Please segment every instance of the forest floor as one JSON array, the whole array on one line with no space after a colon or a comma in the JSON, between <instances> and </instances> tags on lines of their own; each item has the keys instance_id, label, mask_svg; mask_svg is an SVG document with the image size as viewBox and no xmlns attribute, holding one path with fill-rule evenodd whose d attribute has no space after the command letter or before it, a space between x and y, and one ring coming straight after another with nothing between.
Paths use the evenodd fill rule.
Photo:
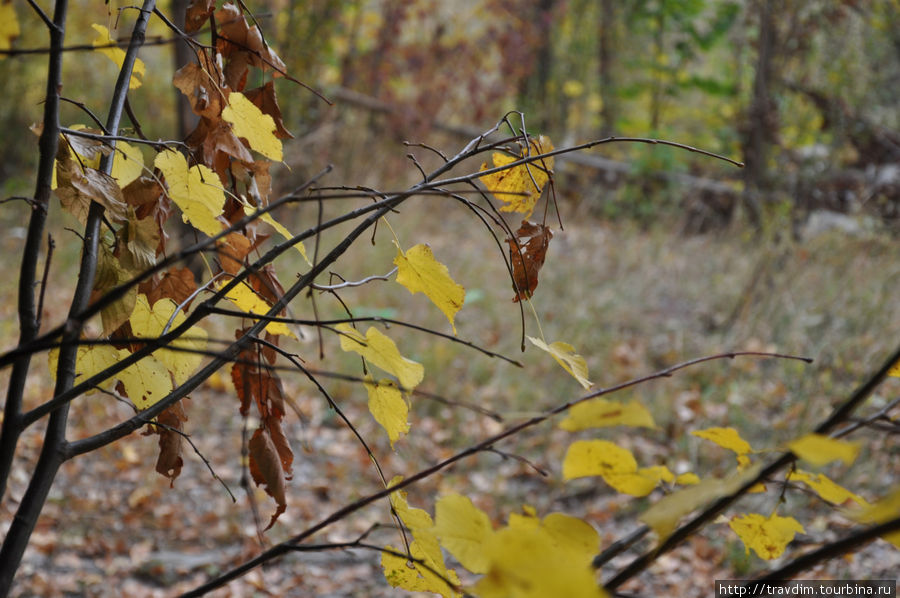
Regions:
<instances>
[{"instance_id":1,"label":"forest floor","mask_svg":"<svg viewBox=\"0 0 900 598\"><path fill-rule=\"evenodd\" d=\"M597 478L563 482L560 461L573 438L606 438L629 447L643 464L665 464L674 471L723 476L735 467L734 455L687 434L710 426L733 426L759 451L758 460L819 424L895 347L900 334L900 263L896 258L896 239L885 236L848 237L830 233L800 242L760 243L739 233L684 238L659 226L649 231L599 222L583 209L567 216L565 229L554 236L533 302L541 332L528 306L524 314L528 334L571 343L587 360L592 381L601 388L689 359L733 350L774 351L814 358L812 366L789 360L744 358L708 362L613 397L638 400L652 411L660 428L637 431L619 428L572 433L557 429L553 419L408 489L410 505L433 512L435 496L451 492L465 493L499 525L526 503L542 515L558 510L586 519L597 528L604 547L637 527L636 516L660 495L641 500L618 494ZM187 445L184 470L173 486L153 471L157 437L137 434L64 466L41 517L17 579L15 596L173 596L307 528L349 502L378 490L382 482L358 441L302 378L285 376L285 388L305 416L302 422L289 413L286 428L296 454L287 510L260 541L257 519L265 525L274 506L263 491L242 489L242 429L255 423L242 420L226 371L190 398L186 430L228 492ZM494 243L462 212L431 225L392 216L391 226L405 248L426 240L469 294L457 321L458 337L522 361L523 370L464 347L410 332L394 332L403 353L426 366L422 390L491 410L496 418L459 406L413 396L410 433L392 450L368 412L363 390L345 382L329 382L329 391L373 448L386 478L413 473L525 418L581 395L584 391L546 355L533 349L520 354L521 320ZM744 578L840 536L853 525L836 508L795 489L782 494L776 481L767 493L744 500L725 514L778 511L798 518L805 528L780 562L768 563L749 553L725 523L717 522L620 589L632 596L709 596L715 579ZM386 585L375 551L343 550L289 555L243 577L213 596L403 596ZM851 438L862 441L862 454L854 466L830 465L822 471L871 501L885 494L900 482L900 436L862 431ZM358 314L395 316L446 332L447 320L420 295L413 297L392 283L380 282L342 294ZM829 561L803 578L865 579L894 578L900 569L900 551L879 540L853 556ZM380 524L367 540L381 545L401 542L385 502L376 503L325 529L313 542L348 541ZM73 405L70 431L75 439L127 417L128 409L106 395L94 395ZM379 227L379 246L364 245L341 273L348 279L390 271L394 251L387 227ZM10 522L40 447L40 425L27 432L0 520ZM326 364L318 363L315 331L289 347L315 367L359 373L359 360L343 359L333 338L325 338ZM0 288L2 347L15 345L14 289ZM890 379L860 412L872 413L900 394L900 379ZM29 388L29 405L46 399L52 387L45 368L37 367ZM606 579L653 543L649 537L605 568L598 579ZM63 302L44 315L47 323L62 321ZM319 306L323 317L341 312L323 296Z\"/></svg>"}]
</instances>

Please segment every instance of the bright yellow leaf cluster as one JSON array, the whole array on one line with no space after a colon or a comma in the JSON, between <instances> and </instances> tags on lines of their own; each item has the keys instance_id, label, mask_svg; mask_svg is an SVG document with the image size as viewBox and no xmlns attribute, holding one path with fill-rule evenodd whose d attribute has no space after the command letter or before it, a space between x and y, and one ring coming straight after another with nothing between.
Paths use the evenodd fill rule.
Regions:
<instances>
[{"instance_id":1,"label":"bright yellow leaf cluster","mask_svg":"<svg viewBox=\"0 0 900 598\"><path fill-rule=\"evenodd\" d=\"M471 589L471 593L484 598L542 598L550 596L564 596L572 598L599 598L607 595L598 584L590 564L599 547L599 537L591 525L579 519L560 513L552 513L541 520L536 517L534 510L526 507L525 514L511 514L506 527L493 531L488 516L460 494L440 498L436 504L434 530L442 545L469 571L484 575Z\"/></svg>"},{"instance_id":2,"label":"bright yellow leaf cluster","mask_svg":"<svg viewBox=\"0 0 900 598\"><path fill-rule=\"evenodd\" d=\"M106 56L120 68L123 66L126 53L122 48L115 46L115 41L111 39L108 29L104 26L97 24L92 24L91 27L97 32L97 36L93 41L93 46L97 48L96 51ZM129 89L134 89L139 88L142 84L141 78L146 74L146 67L142 60L136 59L133 66L131 78L129 82Z\"/></svg>"},{"instance_id":3,"label":"bright yellow leaf cluster","mask_svg":"<svg viewBox=\"0 0 900 598\"><path fill-rule=\"evenodd\" d=\"M264 113L244 95L238 92L231 92L228 97L228 105L222 110L222 119L231 123L234 134L238 137L246 139L251 148L263 155L275 161L281 161L283 157L281 141L275 136L276 126L274 119L269 115Z\"/></svg>"},{"instance_id":4,"label":"bright yellow leaf cluster","mask_svg":"<svg viewBox=\"0 0 900 598\"><path fill-rule=\"evenodd\" d=\"M366 359L366 361L396 377L403 389L409 391L415 388L424 378L424 367L420 364L402 356L393 341L388 337L373 327L368 328L364 336L345 322L334 327L340 334L340 345L343 350L356 352Z\"/></svg>"},{"instance_id":5,"label":"bright yellow leaf cluster","mask_svg":"<svg viewBox=\"0 0 900 598\"><path fill-rule=\"evenodd\" d=\"M573 346L562 341L558 341L548 344L542 340L527 335L528 340L534 345L550 354L558 364L566 370L571 375L586 389L590 388L593 384L588 378L588 369L585 359L580 355L576 353Z\"/></svg>"},{"instance_id":6,"label":"bright yellow leaf cluster","mask_svg":"<svg viewBox=\"0 0 900 598\"><path fill-rule=\"evenodd\" d=\"M793 540L796 533L806 533L803 527L794 517L782 517L773 513L768 517L752 513L733 518L728 524L741 539L745 545L747 552L752 548L761 559L770 560L780 557L789 543Z\"/></svg>"},{"instance_id":7,"label":"bright yellow leaf cluster","mask_svg":"<svg viewBox=\"0 0 900 598\"><path fill-rule=\"evenodd\" d=\"M499 210L523 213L526 219L530 217L543 189L549 180L549 173L553 171L554 161L552 157L517 166L482 176L481 180L487 189L499 200L505 204ZM530 156L549 152L554 149L548 137L542 136L530 140ZM493 168L502 167L521 159L523 156L513 156L495 151L492 155ZM489 170L487 163L481 165L481 171Z\"/></svg>"},{"instance_id":8,"label":"bright yellow leaf cluster","mask_svg":"<svg viewBox=\"0 0 900 598\"><path fill-rule=\"evenodd\" d=\"M438 539L434 530L434 524L430 515L425 510L409 507L405 492L398 490L390 495L391 505L399 518L412 534L413 540L409 545L409 553L413 558L424 561L424 565L387 552L382 553L382 566L387 580L392 586L412 591L423 591L436 593L446 598L455 598L460 594L454 589L461 584L455 571L446 568ZM388 550L400 553L404 551L388 545ZM391 487L403 478L398 477L391 480Z\"/></svg>"},{"instance_id":9,"label":"bright yellow leaf cluster","mask_svg":"<svg viewBox=\"0 0 900 598\"><path fill-rule=\"evenodd\" d=\"M558 424L560 428L569 431L576 431L585 429L620 425L638 427L657 428L652 416L646 408L636 401L624 402L596 398L585 402L574 405L570 410L567 417Z\"/></svg>"},{"instance_id":10,"label":"bright yellow leaf cluster","mask_svg":"<svg viewBox=\"0 0 900 598\"><path fill-rule=\"evenodd\" d=\"M708 429L690 432L693 435L711 441L723 448L731 450L736 453L737 459L740 467L746 467L750 462L748 454L753 452L751 445L740 437L739 433L733 428L712 427Z\"/></svg>"},{"instance_id":11,"label":"bright yellow leaf cluster","mask_svg":"<svg viewBox=\"0 0 900 598\"><path fill-rule=\"evenodd\" d=\"M454 319L456 314L462 307L465 297L465 289L452 279L446 266L440 262L436 260L431 249L428 245L419 244L411 248L405 253L399 248L394 263L398 268L397 282L405 287L412 293L423 292L445 315L451 324L454 334L456 334Z\"/></svg>"},{"instance_id":12,"label":"bright yellow leaf cluster","mask_svg":"<svg viewBox=\"0 0 900 598\"><path fill-rule=\"evenodd\" d=\"M611 442L603 440L580 440L574 442L569 446L563 462L563 477L567 480L581 477L600 476L612 487L620 492L634 496L647 496L661 481L672 482L676 477L664 466L655 466L647 468L639 468L636 460L630 451Z\"/></svg>"},{"instance_id":13,"label":"bright yellow leaf cluster","mask_svg":"<svg viewBox=\"0 0 900 598\"><path fill-rule=\"evenodd\" d=\"M166 150L157 155L154 164L164 175L168 189L169 196L182 211L183 220L208 235L214 236L222 231L223 223L219 218L223 211L225 196L218 177L212 170L202 164L188 168L188 163L184 156L174 150Z\"/></svg>"},{"instance_id":14,"label":"bright yellow leaf cluster","mask_svg":"<svg viewBox=\"0 0 900 598\"><path fill-rule=\"evenodd\" d=\"M789 443L788 448L801 459L817 466L821 466L836 460L840 460L848 465L853 463L858 455L860 448L859 443L840 440L817 434L808 434Z\"/></svg>"}]
</instances>

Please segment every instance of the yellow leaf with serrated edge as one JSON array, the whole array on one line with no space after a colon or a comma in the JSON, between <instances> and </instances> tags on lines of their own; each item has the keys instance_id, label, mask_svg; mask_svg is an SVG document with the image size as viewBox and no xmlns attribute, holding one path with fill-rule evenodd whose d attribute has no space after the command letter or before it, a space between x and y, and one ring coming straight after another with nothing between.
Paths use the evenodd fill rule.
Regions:
<instances>
[{"instance_id":1,"label":"yellow leaf with serrated edge","mask_svg":"<svg viewBox=\"0 0 900 598\"><path fill-rule=\"evenodd\" d=\"M508 526L493 533L485 541L483 550L489 562L487 574L474 585L473 593L482 598L544 598L550 596L564 596L568 598L601 598L607 595L596 581L591 562L599 547L599 537L590 524L565 514L553 513L541 520L530 513L525 515L511 515Z\"/></svg>"},{"instance_id":2,"label":"yellow leaf with serrated edge","mask_svg":"<svg viewBox=\"0 0 900 598\"><path fill-rule=\"evenodd\" d=\"M84 345L78 347L76 355L75 379L74 384L78 384L111 366L119 362L119 350L111 345ZM51 379L55 380L58 363L59 348L53 348L48 353L48 363ZM113 379L112 378L98 386L102 388L110 388ZM92 390L87 393L96 391Z\"/></svg>"},{"instance_id":3,"label":"yellow leaf with serrated edge","mask_svg":"<svg viewBox=\"0 0 900 598\"><path fill-rule=\"evenodd\" d=\"M527 336L528 340L537 347L547 352L571 375L586 389L590 388L593 384L588 378L588 370L585 359L580 355L575 353L574 346L559 340L548 345L543 341L533 337Z\"/></svg>"},{"instance_id":4,"label":"yellow leaf with serrated edge","mask_svg":"<svg viewBox=\"0 0 900 598\"><path fill-rule=\"evenodd\" d=\"M376 420L387 432L392 447L397 439L408 432L410 426L407 419L408 415L408 405L401 392L391 380L382 380L376 383L369 375L364 383L368 394L368 405L370 412Z\"/></svg>"},{"instance_id":5,"label":"yellow leaf with serrated edge","mask_svg":"<svg viewBox=\"0 0 900 598\"><path fill-rule=\"evenodd\" d=\"M863 498L856 494L837 484L822 473L814 474L801 470L796 470L788 474L787 481L796 481L804 483L817 493L821 498L831 503L840 505L844 503L848 500L852 500L861 505L869 504Z\"/></svg>"},{"instance_id":6,"label":"yellow leaf with serrated edge","mask_svg":"<svg viewBox=\"0 0 900 598\"><path fill-rule=\"evenodd\" d=\"M708 479L671 493L659 500L640 516L641 520L654 530L661 539L668 537L675 528L682 517L708 502L736 491L747 482L756 476L760 468L758 464L739 471L724 479Z\"/></svg>"},{"instance_id":7,"label":"yellow leaf with serrated edge","mask_svg":"<svg viewBox=\"0 0 900 598\"><path fill-rule=\"evenodd\" d=\"M420 364L402 356L393 341L388 337L373 327L368 328L364 336L345 322L334 327L340 334L340 346L345 351L352 351L358 353L373 365L395 376L404 390L409 391L415 388L422 380L424 376L424 367Z\"/></svg>"},{"instance_id":8,"label":"yellow leaf with serrated edge","mask_svg":"<svg viewBox=\"0 0 900 598\"><path fill-rule=\"evenodd\" d=\"M180 337L170 342L168 346L174 349L161 348L152 354L173 374L176 384L181 385L198 369L204 357L198 352L206 349L208 336L205 330L197 326L192 326ZM156 338L182 324L186 318L172 299L166 298L159 299L151 308L145 294L140 294L137 298L134 310L130 318L131 329L136 336L142 338Z\"/></svg>"},{"instance_id":9,"label":"yellow leaf with serrated edge","mask_svg":"<svg viewBox=\"0 0 900 598\"><path fill-rule=\"evenodd\" d=\"M619 401L596 398L585 402L574 405L570 410L567 417L559 423L559 428L570 431L575 431L591 428L621 425L638 427L657 428L650 412L635 400L624 403Z\"/></svg>"},{"instance_id":10,"label":"yellow leaf with serrated edge","mask_svg":"<svg viewBox=\"0 0 900 598\"><path fill-rule=\"evenodd\" d=\"M442 263L436 260L431 249L428 245L419 244L411 248L405 253L398 247L397 255L393 262L398 268L396 281L405 287L412 293L422 292L443 312L451 324L454 334L456 334L454 319L456 314L462 307L465 297L465 289L452 279L446 266Z\"/></svg>"},{"instance_id":11,"label":"yellow leaf with serrated edge","mask_svg":"<svg viewBox=\"0 0 900 598\"><path fill-rule=\"evenodd\" d=\"M487 189L499 200L505 204L501 206L500 211L512 211L525 214L525 219L529 218L544 187L549 180L548 172L553 170L554 161L551 157L482 176L481 180ZM553 151L553 145L547 137L541 136L537 138L531 138L530 156ZM513 156L495 151L492 155L492 168L505 166L522 158L522 156ZM489 170L488 166L485 162L481 167L480 171Z\"/></svg>"},{"instance_id":12,"label":"yellow leaf with serrated edge","mask_svg":"<svg viewBox=\"0 0 900 598\"><path fill-rule=\"evenodd\" d=\"M157 155L154 164L164 175L168 189L168 195L182 211L183 220L190 223L195 228L213 237L222 231L223 223L217 218L222 214L225 198L218 176L210 169L202 164L189 168L186 159L180 153L170 150L165 150Z\"/></svg>"},{"instance_id":13,"label":"yellow leaf with serrated edge","mask_svg":"<svg viewBox=\"0 0 900 598\"><path fill-rule=\"evenodd\" d=\"M250 287L246 284L242 282L227 292L226 298L242 311L246 313L251 317L255 315L265 315L272 307ZM270 322L265 328L266 331L272 334L296 337L285 322ZM222 284L219 288L225 287Z\"/></svg>"},{"instance_id":14,"label":"yellow leaf with serrated edge","mask_svg":"<svg viewBox=\"0 0 900 598\"><path fill-rule=\"evenodd\" d=\"M458 494L451 494L439 498L435 506L435 523L434 530L441 543L463 567L474 573L481 574L487 573L490 566L490 557L485 551L486 543L494 533L488 516L474 505L469 498Z\"/></svg>"},{"instance_id":15,"label":"yellow leaf with serrated edge","mask_svg":"<svg viewBox=\"0 0 900 598\"><path fill-rule=\"evenodd\" d=\"M270 212L266 212L260 216L260 220L270 225L283 237L287 240L291 240L294 236L289 230L280 223L274 219ZM294 246L309 266L313 265L308 258L304 243L301 241L294 244ZM246 215L251 216L255 214L257 210L250 206L244 205L244 211Z\"/></svg>"},{"instance_id":16,"label":"yellow leaf with serrated edge","mask_svg":"<svg viewBox=\"0 0 900 598\"><path fill-rule=\"evenodd\" d=\"M98 33L93 42L93 46L96 47L96 51L106 56L120 68L122 67L126 56L125 50L119 47L115 46L115 41L111 39L108 28L98 24L92 24L91 27ZM142 60L138 58L134 63L131 78L129 82L129 89L136 89L140 87L142 83L141 79L145 75L146 67Z\"/></svg>"},{"instance_id":17,"label":"yellow leaf with serrated edge","mask_svg":"<svg viewBox=\"0 0 900 598\"><path fill-rule=\"evenodd\" d=\"M729 523L729 527L740 537L746 548L747 553L752 548L761 559L770 560L777 558L782 555L787 545L793 540L796 533L806 533L803 527L794 517L783 517L773 514L768 517L753 513L733 518Z\"/></svg>"},{"instance_id":18,"label":"yellow leaf with serrated edge","mask_svg":"<svg viewBox=\"0 0 900 598\"><path fill-rule=\"evenodd\" d=\"M20 28L13 4L10 0L9 2L0 3L0 50L10 50L12 41L18 37L20 33ZM0 61L6 56L0 55Z\"/></svg>"},{"instance_id":19,"label":"yellow leaf with serrated edge","mask_svg":"<svg viewBox=\"0 0 900 598\"><path fill-rule=\"evenodd\" d=\"M746 454L753 452L751 445L741 438L738 432L733 428L712 427L708 429L690 432L693 435L711 441L723 448L731 450L737 454L737 458L741 467L746 467L749 463L749 459Z\"/></svg>"},{"instance_id":20,"label":"yellow leaf with serrated edge","mask_svg":"<svg viewBox=\"0 0 900 598\"><path fill-rule=\"evenodd\" d=\"M848 465L854 462L860 450L859 443L835 439L822 435L812 433L799 438L789 443L788 448L799 458L817 466L821 466L838 459Z\"/></svg>"},{"instance_id":21,"label":"yellow leaf with serrated edge","mask_svg":"<svg viewBox=\"0 0 900 598\"><path fill-rule=\"evenodd\" d=\"M675 477L675 483L679 485L695 485L700 482L700 478L694 473L690 472L686 472Z\"/></svg>"},{"instance_id":22,"label":"yellow leaf with serrated edge","mask_svg":"<svg viewBox=\"0 0 900 598\"><path fill-rule=\"evenodd\" d=\"M460 595L440 577L444 577L457 587L460 583L456 573L446 568L432 519L426 511L409 506L405 492L397 490L390 495L391 504L398 517L411 532L414 539L409 546L411 556L423 561L427 567L417 563L411 563L405 558L386 553L382 553L382 565L386 579L392 586L414 591L425 591L437 593L448 598ZM391 480L389 487L397 484L402 478L398 476ZM402 550L388 546L386 548L402 553Z\"/></svg>"},{"instance_id":23,"label":"yellow leaf with serrated edge","mask_svg":"<svg viewBox=\"0 0 900 598\"><path fill-rule=\"evenodd\" d=\"M237 137L244 138L252 149L269 158L276 161L281 161L283 157L281 141L275 136L276 126L274 119L269 115L264 113L244 95L238 92L231 92L228 96L228 104L222 111L222 119L231 123L233 132Z\"/></svg>"},{"instance_id":24,"label":"yellow leaf with serrated edge","mask_svg":"<svg viewBox=\"0 0 900 598\"><path fill-rule=\"evenodd\" d=\"M857 508L847 510L848 516L861 523L868 524L878 524L887 522L897 517L900 512L900 486L891 491L888 495L872 504L867 504ZM881 537L887 541L900 548L900 531L886 534Z\"/></svg>"},{"instance_id":25,"label":"yellow leaf with serrated edge","mask_svg":"<svg viewBox=\"0 0 900 598\"><path fill-rule=\"evenodd\" d=\"M672 474L665 468L647 468L639 470L635 458L631 452L611 442L603 440L578 440L569 446L563 462L563 477L567 480L581 477L600 476L612 487L620 492L634 496L646 496L655 488L661 479L672 480Z\"/></svg>"}]
</instances>

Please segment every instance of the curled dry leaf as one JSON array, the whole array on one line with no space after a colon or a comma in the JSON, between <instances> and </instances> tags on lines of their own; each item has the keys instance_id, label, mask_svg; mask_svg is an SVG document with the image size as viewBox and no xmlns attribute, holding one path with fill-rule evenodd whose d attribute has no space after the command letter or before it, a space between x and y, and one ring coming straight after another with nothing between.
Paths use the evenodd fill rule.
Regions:
<instances>
[{"instance_id":1,"label":"curled dry leaf","mask_svg":"<svg viewBox=\"0 0 900 598\"><path fill-rule=\"evenodd\" d=\"M290 471L285 472L284 461L281 451L291 451L282 432L277 442L274 440L268 427L261 427L256 430L248 443L249 455L249 467L252 478L258 486L265 485L265 491L275 500L277 507L265 529L271 528L279 516L286 510L286 481L290 476Z\"/></svg>"},{"instance_id":2,"label":"curled dry leaf","mask_svg":"<svg viewBox=\"0 0 900 598\"><path fill-rule=\"evenodd\" d=\"M531 297L538 284L538 273L545 260L547 248L553 235L551 229L541 224L535 224L523 219L521 226L515 233L515 237L505 239L508 244L513 273L514 289L517 295L513 298L514 302Z\"/></svg>"},{"instance_id":3,"label":"curled dry leaf","mask_svg":"<svg viewBox=\"0 0 900 598\"><path fill-rule=\"evenodd\" d=\"M216 0L195 0L187 7L185 21L185 31L188 33L194 33L204 26L215 9Z\"/></svg>"},{"instance_id":4,"label":"curled dry leaf","mask_svg":"<svg viewBox=\"0 0 900 598\"><path fill-rule=\"evenodd\" d=\"M174 486L174 481L180 474L183 465L182 452L182 441L183 423L188 419L185 413L182 401L178 401L158 415L158 422L166 427L154 427L159 435L159 453L155 468L158 473L170 479L170 486Z\"/></svg>"}]
</instances>

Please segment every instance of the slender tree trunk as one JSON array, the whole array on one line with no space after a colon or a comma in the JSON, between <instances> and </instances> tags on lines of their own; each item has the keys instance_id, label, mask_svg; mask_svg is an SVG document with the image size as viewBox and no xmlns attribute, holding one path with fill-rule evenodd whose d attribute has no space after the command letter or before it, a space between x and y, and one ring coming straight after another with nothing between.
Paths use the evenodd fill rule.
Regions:
<instances>
[{"instance_id":1,"label":"slender tree trunk","mask_svg":"<svg viewBox=\"0 0 900 598\"><path fill-rule=\"evenodd\" d=\"M758 53L751 100L743 145L745 168L744 172L745 182L744 202L751 222L758 229L761 225L761 213L760 200L771 188L767 166L771 142L774 138L777 118L772 92L774 55L777 38L775 15L777 0L758 0L759 20Z\"/></svg>"},{"instance_id":2,"label":"slender tree trunk","mask_svg":"<svg viewBox=\"0 0 900 598\"><path fill-rule=\"evenodd\" d=\"M600 95L602 103L600 137L608 137L614 135L617 116L613 71L616 23L615 0L601 0L600 7L600 17L598 30L599 46L599 53L598 74L600 85Z\"/></svg>"}]
</instances>

